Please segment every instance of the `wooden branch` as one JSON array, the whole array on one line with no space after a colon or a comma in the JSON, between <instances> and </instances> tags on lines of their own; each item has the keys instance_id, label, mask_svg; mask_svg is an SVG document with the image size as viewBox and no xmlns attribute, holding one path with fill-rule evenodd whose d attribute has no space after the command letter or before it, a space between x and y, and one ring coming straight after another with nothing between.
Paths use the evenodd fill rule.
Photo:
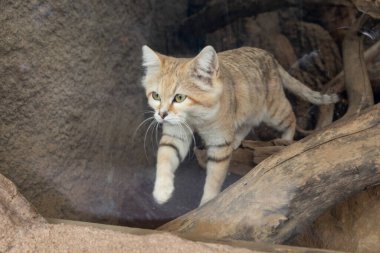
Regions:
<instances>
[{"instance_id":1,"label":"wooden branch","mask_svg":"<svg viewBox=\"0 0 380 253\"><path fill-rule=\"evenodd\" d=\"M325 92L338 93L343 91L345 87L344 82L344 71L341 71L338 75L333 78L329 83L325 85L326 87ZM380 41L378 41L374 44L364 52L364 60L366 64L374 60L380 53Z\"/></svg>"},{"instance_id":2,"label":"wooden branch","mask_svg":"<svg viewBox=\"0 0 380 253\"><path fill-rule=\"evenodd\" d=\"M309 0L300 2L296 0L277 0L267 1L263 0L259 1L255 0L215 0L209 2L202 10L184 20L177 31L185 38L201 36L207 33L212 32L238 19L239 18L251 16L261 13L271 11L285 7L292 7L302 5L303 8L314 8L323 5L333 5L353 7L353 5L350 1L342 0L327 0L323 1L319 0Z\"/></svg>"},{"instance_id":3,"label":"wooden branch","mask_svg":"<svg viewBox=\"0 0 380 253\"><path fill-rule=\"evenodd\" d=\"M352 0L353 3L361 12L365 13L373 18L378 19L380 19L380 0L370 0L372 1L364 0Z\"/></svg>"},{"instance_id":4,"label":"wooden branch","mask_svg":"<svg viewBox=\"0 0 380 253\"><path fill-rule=\"evenodd\" d=\"M311 222L329 208L350 195L367 187L380 183L380 103L370 108L358 116L338 121L322 132L316 133L300 141L295 143L260 163L256 168L209 203L162 226L161 230L178 232L189 236L194 235L205 238L249 240L282 243L301 231L304 225Z\"/></svg>"},{"instance_id":5,"label":"wooden branch","mask_svg":"<svg viewBox=\"0 0 380 253\"><path fill-rule=\"evenodd\" d=\"M350 28L343 41L343 47L344 73L345 84L349 102L349 106L345 116L346 117L357 114L364 109L374 104L373 94L368 75L364 59L363 42L362 36L360 34L360 29L367 20L369 16L363 14Z\"/></svg>"},{"instance_id":6,"label":"wooden branch","mask_svg":"<svg viewBox=\"0 0 380 253\"><path fill-rule=\"evenodd\" d=\"M333 120L334 112L334 106L336 105L323 105L319 106L319 113L317 121L315 128L315 130L319 130L331 124Z\"/></svg>"},{"instance_id":7,"label":"wooden branch","mask_svg":"<svg viewBox=\"0 0 380 253\"><path fill-rule=\"evenodd\" d=\"M323 128L332 123L334 110L334 105L324 105L319 107L320 110L315 130L318 130ZM339 93L343 91L345 87L344 78L344 71L342 71L327 84L326 83L324 93ZM378 41L364 52L364 60L367 64L372 61L380 54L380 41ZM348 64L347 62L343 64ZM355 73L357 72L355 69Z\"/></svg>"}]
</instances>

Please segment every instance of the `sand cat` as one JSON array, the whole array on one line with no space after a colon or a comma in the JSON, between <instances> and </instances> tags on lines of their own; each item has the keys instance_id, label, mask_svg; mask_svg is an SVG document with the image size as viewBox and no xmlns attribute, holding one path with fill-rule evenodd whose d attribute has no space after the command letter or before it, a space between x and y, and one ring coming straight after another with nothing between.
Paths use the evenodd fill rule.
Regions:
<instances>
[{"instance_id":1,"label":"sand cat","mask_svg":"<svg viewBox=\"0 0 380 253\"><path fill-rule=\"evenodd\" d=\"M291 106L284 93L284 88L306 100L318 105L337 102L338 98L336 94L324 95L309 88L288 74L269 53L261 49L246 47L222 52L217 54L212 46L206 46L195 58L176 58L162 55L154 51L147 46L143 46L143 66L147 69L142 82L145 89L149 104L155 111L154 117L158 122L163 124L163 130L157 154L157 171L153 194L157 203L162 204L168 201L172 195L174 188L174 173L180 163L185 157L189 150L192 140L193 132L197 132L204 142L207 149L207 175L203 194L200 205L204 204L215 197L220 191L228 169L232 151L237 148L252 128L262 122L282 132L282 138L292 140L295 132L296 124L296 119Z\"/></svg>"}]
</instances>

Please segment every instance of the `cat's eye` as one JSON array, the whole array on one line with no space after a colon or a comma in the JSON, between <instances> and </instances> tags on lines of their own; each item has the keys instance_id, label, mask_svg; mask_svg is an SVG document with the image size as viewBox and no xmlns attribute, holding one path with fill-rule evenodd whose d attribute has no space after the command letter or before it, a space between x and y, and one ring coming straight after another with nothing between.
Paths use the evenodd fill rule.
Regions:
<instances>
[{"instance_id":1,"label":"cat's eye","mask_svg":"<svg viewBox=\"0 0 380 253\"><path fill-rule=\"evenodd\" d=\"M174 102L180 103L184 101L187 97L186 95L180 94L176 94L174 100Z\"/></svg>"},{"instance_id":2,"label":"cat's eye","mask_svg":"<svg viewBox=\"0 0 380 253\"><path fill-rule=\"evenodd\" d=\"M158 93L154 92L152 92L152 98L155 100L161 100L160 97L160 95Z\"/></svg>"}]
</instances>

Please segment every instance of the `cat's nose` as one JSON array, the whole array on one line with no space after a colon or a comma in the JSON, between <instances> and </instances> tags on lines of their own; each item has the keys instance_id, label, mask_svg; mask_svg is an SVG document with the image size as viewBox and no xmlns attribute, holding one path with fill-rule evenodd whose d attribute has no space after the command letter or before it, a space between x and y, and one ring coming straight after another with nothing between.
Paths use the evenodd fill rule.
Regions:
<instances>
[{"instance_id":1,"label":"cat's nose","mask_svg":"<svg viewBox=\"0 0 380 253\"><path fill-rule=\"evenodd\" d=\"M163 111L159 113L159 114L163 120L168 114L167 111Z\"/></svg>"}]
</instances>

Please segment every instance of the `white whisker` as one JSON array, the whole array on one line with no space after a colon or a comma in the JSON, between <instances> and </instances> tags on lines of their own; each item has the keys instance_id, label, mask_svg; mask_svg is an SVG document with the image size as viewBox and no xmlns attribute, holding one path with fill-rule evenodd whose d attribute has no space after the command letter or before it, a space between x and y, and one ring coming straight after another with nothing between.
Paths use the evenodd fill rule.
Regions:
<instances>
[{"instance_id":1,"label":"white whisker","mask_svg":"<svg viewBox=\"0 0 380 253\"><path fill-rule=\"evenodd\" d=\"M189 138L189 134L186 133L187 128L186 130L181 123L177 123L178 127L179 125L180 130L181 138L184 138L182 139L188 141L190 137ZM187 157L189 157L190 152L187 152ZM188 144L191 146L191 143Z\"/></svg>"},{"instance_id":2,"label":"white whisker","mask_svg":"<svg viewBox=\"0 0 380 253\"><path fill-rule=\"evenodd\" d=\"M155 134L156 143L157 148L159 144L158 135L160 125L161 124L157 123L155 128L156 136Z\"/></svg>"},{"instance_id":3,"label":"white whisker","mask_svg":"<svg viewBox=\"0 0 380 253\"><path fill-rule=\"evenodd\" d=\"M157 131L157 127L159 124L156 120L155 123L153 126L151 133L151 143L153 148L157 149L158 147L157 139L157 135L155 134ZM155 137L156 135L156 139Z\"/></svg>"},{"instance_id":4,"label":"white whisker","mask_svg":"<svg viewBox=\"0 0 380 253\"><path fill-rule=\"evenodd\" d=\"M149 125L146 131L144 138L144 149L146 158L148 161L148 158L146 150L146 138L149 131L151 127L156 121L152 121Z\"/></svg>"},{"instance_id":5,"label":"white whisker","mask_svg":"<svg viewBox=\"0 0 380 253\"><path fill-rule=\"evenodd\" d=\"M195 146L197 145L194 135L194 133L190 126L189 125L185 120L181 120L180 122L181 126L182 129L184 125L185 126L184 130L186 139L191 138L192 138L192 140ZM186 133L186 129L189 133L187 135ZM188 152L188 156L190 153L191 152ZM191 159L193 157L192 155ZM193 154L194 156L194 153Z\"/></svg>"},{"instance_id":6,"label":"white whisker","mask_svg":"<svg viewBox=\"0 0 380 253\"><path fill-rule=\"evenodd\" d=\"M139 124L134 132L133 136L132 137L132 142L134 142L134 140L139 129L141 127L150 120L154 120L154 119L153 115L152 117L150 117L144 120Z\"/></svg>"},{"instance_id":7,"label":"white whisker","mask_svg":"<svg viewBox=\"0 0 380 253\"><path fill-rule=\"evenodd\" d=\"M178 130L179 136L180 138L185 140L183 134L182 129L180 123L176 122L175 125L176 128L180 130Z\"/></svg>"},{"instance_id":8,"label":"white whisker","mask_svg":"<svg viewBox=\"0 0 380 253\"><path fill-rule=\"evenodd\" d=\"M191 135L193 141L195 146L197 145L194 135L193 131L186 121L184 120L182 120L181 123L186 127L189 132L189 135Z\"/></svg>"}]
</instances>

